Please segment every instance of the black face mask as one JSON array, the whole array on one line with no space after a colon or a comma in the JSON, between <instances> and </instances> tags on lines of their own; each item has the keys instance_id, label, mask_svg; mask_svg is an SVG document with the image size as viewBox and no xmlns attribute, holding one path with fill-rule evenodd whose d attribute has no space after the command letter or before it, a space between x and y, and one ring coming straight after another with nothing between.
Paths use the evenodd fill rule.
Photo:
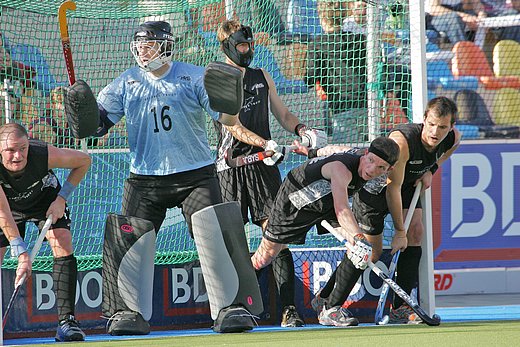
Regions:
<instances>
[{"instance_id":1,"label":"black face mask","mask_svg":"<svg viewBox=\"0 0 520 347\"><path fill-rule=\"evenodd\" d=\"M224 52L233 62L239 66L244 67L248 67L253 59L254 53L253 49L254 41L251 27L247 26L242 26L241 29L235 32L222 42L222 47ZM242 43L248 43L249 47L248 51L244 53L240 53L235 46Z\"/></svg>"}]
</instances>

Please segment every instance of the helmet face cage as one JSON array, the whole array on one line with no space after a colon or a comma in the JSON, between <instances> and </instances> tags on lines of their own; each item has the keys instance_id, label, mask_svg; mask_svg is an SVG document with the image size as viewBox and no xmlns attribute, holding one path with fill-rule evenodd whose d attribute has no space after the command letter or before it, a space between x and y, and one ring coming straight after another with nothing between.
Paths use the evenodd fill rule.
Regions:
<instances>
[{"instance_id":1,"label":"helmet face cage","mask_svg":"<svg viewBox=\"0 0 520 347\"><path fill-rule=\"evenodd\" d=\"M138 65L145 71L154 71L172 60L173 46L173 37L171 34L171 27L167 22L147 22L141 25L138 30L134 35L133 40L130 45L130 49Z\"/></svg>"},{"instance_id":2,"label":"helmet face cage","mask_svg":"<svg viewBox=\"0 0 520 347\"><path fill-rule=\"evenodd\" d=\"M222 47L224 52L233 62L239 66L246 67L250 64L253 58L254 52L254 40L252 31L251 27L247 26L242 26L241 29L235 32L222 42ZM243 43L249 43L249 50L244 53L238 52L237 46Z\"/></svg>"}]
</instances>

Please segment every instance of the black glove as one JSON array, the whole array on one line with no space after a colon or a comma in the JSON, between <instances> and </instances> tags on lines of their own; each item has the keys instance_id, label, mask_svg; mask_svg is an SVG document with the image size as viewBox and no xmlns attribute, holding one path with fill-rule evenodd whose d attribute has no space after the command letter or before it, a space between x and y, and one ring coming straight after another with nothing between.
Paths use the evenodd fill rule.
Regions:
<instances>
[{"instance_id":1,"label":"black glove","mask_svg":"<svg viewBox=\"0 0 520 347\"><path fill-rule=\"evenodd\" d=\"M206 68L204 76L204 85L209 98L210 106L214 111L234 115L239 113L242 106L243 98L243 88L242 73L240 69L228 64L220 62L210 62Z\"/></svg>"},{"instance_id":2,"label":"black glove","mask_svg":"<svg viewBox=\"0 0 520 347\"><path fill-rule=\"evenodd\" d=\"M64 88L64 99L65 113L67 117L67 121L70 129L74 137L80 139L94 135L97 131L100 119L98 106L94 94L86 82L82 80L78 80L71 86Z\"/></svg>"}]
</instances>

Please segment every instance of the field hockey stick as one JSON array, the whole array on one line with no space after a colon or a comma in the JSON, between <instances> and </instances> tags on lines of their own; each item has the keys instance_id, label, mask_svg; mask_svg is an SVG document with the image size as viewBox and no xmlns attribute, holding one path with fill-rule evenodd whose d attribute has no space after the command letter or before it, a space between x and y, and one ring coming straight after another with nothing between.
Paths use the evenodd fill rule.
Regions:
<instances>
[{"instance_id":1,"label":"field hockey stick","mask_svg":"<svg viewBox=\"0 0 520 347\"><path fill-rule=\"evenodd\" d=\"M70 41L66 14L68 9L72 11L76 10L76 6L75 2L71 0L67 0L60 5L58 11L58 19L60 31L60 35L61 39L64 57L67 71L69 83L72 86L76 81L73 63L71 46ZM87 153L87 146L86 139L82 138L84 139L80 139L81 147L83 152Z\"/></svg>"},{"instance_id":2,"label":"field hockey stick","mask_svg":"<svg viewBox=\"0 0 520 347\"><path fill-rule=\"evenodd\" d=\"M406 217L404 223L404 227L405 233L407 232L411 222L415 208L420 196L422 186L422 182L419 182L415 189ZM375 324L381 324L383 317L383 313L389 289L388 283L384 282L381 291L375 315ZM394 255L390 264L388 272L388 277L392 279L394 276L395 271L400 253L399 249Z\"/></svg>"},{"instance_id":3,"label":"field hockey stick","mask_svg":"<svg viewBox=\"0 0 520 347\"><path fill-rule=\"evenodd\" d=\"M32 264L42 245L44 239L52 223L52 215L49 215L36 241L30 254L30 262L32 266ZM5 311L3 315L2 329L4 329L7 320L8 314L21 287L25 282L27 276L25 273L20 280L15 284L15 288L11 296Z\"/></svg>"},{"instance_id":4,"label":"field hockey stick","mask_svg":"<svg viewBox=\"0 0 520 347\"><path fill-rule=\"evenodd\" d=\"M395 282L391 279L378 267L371 261L369 259L368 265L373 272L392 288L392 290L408 304L412 309L427 325L432 326L439 326L441 319L436 313L431 317L425 312L413 298L409 295ZM320 223L324 228L337 238L340 242L344 243L347 248L352 251L353 247L345 238L341 235L325 220Z\"/></svg>"},{"instance_id":5,"label":"field hockey stick","mask_svg":"<svg viewBox=\"0 0 520 347\"><path fill-rule=\"evenodd\" d=\"M230 158L228 154L225 158L226 163L229 167L234 168L252 164L261 161L274 155L276 151L270 150L259 152L247 155L241 155L234 158ZM282 152L285 154L298 148L297 146L278 146L283 148Z\"/></svg>"}]
</instances>

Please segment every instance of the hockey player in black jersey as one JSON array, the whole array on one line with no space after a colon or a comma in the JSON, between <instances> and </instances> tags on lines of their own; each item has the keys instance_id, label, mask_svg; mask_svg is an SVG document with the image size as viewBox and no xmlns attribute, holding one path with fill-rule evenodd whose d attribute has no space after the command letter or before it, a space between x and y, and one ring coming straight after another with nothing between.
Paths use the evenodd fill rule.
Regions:
<instances>
[{"instance_id":1,"label":"hockey player in black jersey","mask_svg":"<svg viewBox=\"0 0 520 347\"><path fill-rule=\"evenodd\" d=\"M433 175L438 168L458 147L461 135L454 127L457 114L457 107L453 101L445 97L440 97L430 100L425 111L422 124L407 124L398 126L390 132L389 137L397 143L400 149L400 155L394 169L389 174L387 179L374 180L366 184L353 199L353 213L373 248L374 262L378 259L382 251L382 235L385 217L390 213L393 220L395 234L392 241L392 254L401 251L397 266L396 281L409 295L418 282L419 263L422 252L421 245L424 229L422 221L422 210L420 201L417 202L408 231L404 227L404 218L410 206L416 185L421 181L423 191L431 186ZM388 323L421 323L420 319L402 299L395 295ZM313 306L318 312L328 299L334 283L330 280L313 300ZM348 296L362 272L351 269L348 276L340 282Z\"/></svg>"},{"instance_id":2,"label":"hockey player in black jersey","mask_svg":"<svg viewBox=\"0 0 520 347\"><path fill-rule=\"evenodd\" d=\"M287 107L278 94L272 77L265 69L249 67L254 55L254 42L253 33L250 27L241 25L237 20L227 20L220 25L217 34L222 50L226 57L226 63L238 67L243 73L244 97L243 104L239 114L239 118L234 126L226 126L216 122L219 132L219 141L217 161L217 168L223 201L239 201L244 224L248 223L250 214L251 222L265 229L269 215L268 208L272 205L282 180L277 164L283 159L284 149L271 138L270 123L270 112L283 128L300 136L304 135L313 142L308 145L322 145L315 143L320 135L322 140L326 145L326 133L313 129L307 129ZM286 247L273 262L273 272L278 289L282 308L281 327L297 327L305 325L296 310L294 299L294 265L291 252ZM240 167L229 167L227 159L243 155L251 155L265 150L272 151L274 155L258 162Z\"/></svg>"},{"instance_id":3,"label":"hockey player in black jersey","mask_svg":"<svg viewBox=\"0 0 520 347\"><path fill-rule=\"evenodd\" d=\"M1 155L0 176L0 226L2 232L0 236L0 260L3 260L7 245L11 245L11 256L18 259L15 284L19 283L22 278L31 274L31 266L26 244L24 240L26 222L32 222L41 227L52 213L52 224L46 235L54 257L53 276L59 322L55 341L83 341L85 336L74 316L77 275L77 263L73 253L72 238L70 230L70 216L66 203L74 190L84 177L90 167L91 161L89 155L79 151L59 148L36 140L29 140L26 129L15 123L9 123L0 127L0 151ZM67 179L62 185L52 170L56 168L71 169Z\"/></svg>"},{"instance_id":4,"label":"hockey player in black jersey","mask_svg":"<svg viewBox=\"0 0 520 347\"><path fill-rule=\"evenodd\" d=\"M391 171L399 155L399 148L395 142L385 137L379 137L373 141L368 149L353 149L346 152L335 153L335 145L311 151L309 156L322 155L332 152L333 154L314 158L291 170L283 182L269 215L269 220L260 245L252 258L254 268L259 269L268 265L287 244L303 244L308 231L315 225L319 228L322 220L332 221L340 226L338 231L357 248L357 252L348 252L338 268L351 267L365 269L371 254L371 247L366 241L357 239L356 235L362 233L349 205L348 197L359 191L368 180L372 180ZM346 300L345 293L333 291L329 302L320 315L319 319L321 324L341 326L357 325L359 321L340 305ZM339 272L336 278L339 282L342 278L343 272Z\"/></svg>"}]
</instances>

